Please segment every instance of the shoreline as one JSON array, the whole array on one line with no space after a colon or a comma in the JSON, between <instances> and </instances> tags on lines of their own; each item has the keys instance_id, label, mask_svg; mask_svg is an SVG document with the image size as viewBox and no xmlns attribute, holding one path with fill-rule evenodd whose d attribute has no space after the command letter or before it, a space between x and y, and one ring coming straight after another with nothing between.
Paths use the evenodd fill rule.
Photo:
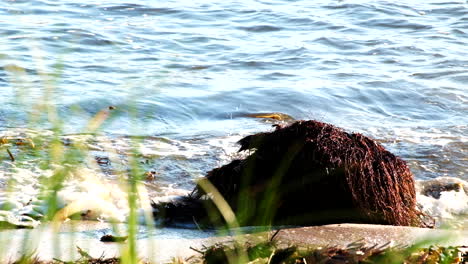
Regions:
<instances>
[{"instance_id":1,"label":"shoreline","mask_svg":"<svg viewBox=\"0 0 468 264\"><path fill-rule=\"evenodd\" d=\"M378 245L401 246L418 244L420 246L434 245L445 246L468 246L468 230L449 230L363 224L334 224L330 225L290 228L281 229L275 236L275 241L281 244L304 246L327 246L344 247L354 243L358 243L370 246ZM96 258L103 257L107 258L118 257L121 249L126 243L115 243L101 242L99 237L112 232L112 224L93 221L69 221L61 226L59 231L55 233L50 225L44 225L35 229L13 229L0 231L0 242L4 245L10 245L8 249L2 249L0 262L13 261L26 253L35 253L40 260L46 260L59 259L64 261L75 260L80 257L77 251L77 246ZM166 262L176 257L184 259L199 254L191 248L199 249L223 242L227 242L235 240L246 241L254 243L271 238L275 231L244 234L239 237L220 235L210 231L206 232L198 230L168 228L156 229L152 232L138 232L137 239L137 245L139 257L154 263ZM124 223L114 226L118 229L125 228ZM28 247L22 247L26 238ZM238 232L246 231L242 229Z\"/></svg>"}]
</instances>

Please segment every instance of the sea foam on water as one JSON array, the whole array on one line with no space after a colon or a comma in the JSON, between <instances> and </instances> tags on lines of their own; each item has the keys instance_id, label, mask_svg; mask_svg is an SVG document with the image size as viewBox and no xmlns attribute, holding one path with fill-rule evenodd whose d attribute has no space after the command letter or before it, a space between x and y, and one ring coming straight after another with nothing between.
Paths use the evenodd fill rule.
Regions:
<instances>
[{"instance_id":1,"label":"sea foam on water","mask_svg":"<svg viewBox=\"0 0 468 264\"><path fill-rule=\"evenodd\" d=\"M129 165L121 160L115 160L119 157L129 156L129 138L115 138L111 141L102 139L89 145L91 157L82 164L73 168L64 183L63 187L57 194L57 200L58 212L55 219L65 221L69 217L90 220L126 222L129 213L126 180L112 172L120 172ZM159 165L153 163L141 165L158 171L155 181L141 181L137 183L140 197L138 207L140 222L146 222L145 216L150 209L150 199L156 202L187 194L191 188L189 181L194 179L186 179L187 175L173 176L181 172L173 172L172 167L165 165L180 162L184 165L196 164L197 168L193 178L203 175L202 170L208 169L213 166L220 165L230 160L237 147L235 143L240 137L238 134L225 137L216 137L200 141L181 141L158 138L148 139L142 142L138 147L142 152L142 159L161 161L165 169L159 171ZM53 176L55 169L60 169L60 165L52 165L47 169L43 169L38 165L39 159L33 157L22 163L4 161L0 173L0 180L2 191L0 195L0 209L14 216L22 221L31 221L30 217L34 219L41 220L47 213L48 208L42 179L47 179ZM417 201L423 212L436 218L438 227L449 222L456 222L456 228L468 228L468 221L464 220L468 214L468 182L458 178L450 177L441 177L434 179L416 181ZM117 154L109 156L110 166L104 164L104 169L97 164L92 156L96 154L107 155L110 148L117 148ZM86 142L81 136L76 136L71 139ZM18 133L12 133L9 137L19 137ZM219 160L214 160L209 156L216 156ZM126 170L122 177L128 177ZM201 167L200 163L209 163ZM180 181L185 182L181 186Z\"/></svg>"},{"instance_id":2,"label":"sea foam on water","mask_svg":"<svg viewBox=\"0 0 468 264\"><path fill-rule=\"evenodd\" d=\"M463 229L468 229L468 182L455 177L441 177L436 179L416 181L417 200L423 212L437 219L437 226L442 226L446 224L450 225L454 224ZM455 223L451 220L457 220L458 223Z\"/></svg>"}]
</instances>

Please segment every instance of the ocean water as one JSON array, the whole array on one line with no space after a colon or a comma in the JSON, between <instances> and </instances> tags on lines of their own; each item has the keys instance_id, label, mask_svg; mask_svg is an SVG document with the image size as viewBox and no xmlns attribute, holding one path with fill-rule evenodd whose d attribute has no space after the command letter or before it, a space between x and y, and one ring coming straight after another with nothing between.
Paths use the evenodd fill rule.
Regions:
<instances>
[{"instance_id":1,"label":"ocean water","mask_svg":"<svg viewBox=\"0 0 468 264\"><path fill-rule=\"evenodd\" d=\"M60 126L59 138L66 144L82 142L89 151L72 173L59 195L59 205L91 219L116 219L124 222L128 210L122 176L129 169L129 158L135 150L139 153L136 158L148 176L140 185L142 192L142 210L148 209L149 197L156 200L187 193L193 188L195 179L236 156L236 140L251 133L270 130L275 120L248 117L257 113L282 113L297 119L315 119L370 136L407 161L418 182L418 200L426 213L455 223L456 228L468 228L468 11L467 1L285 1L207 1L94 1L39 1L7 0L0 3L0 138L5 139L0 148L0 206L13 212L20 222L23 214L41 214L48 209L41 198L44 188L56 169L67 164L48 164L48 144L38 144L37 140L50 138ZM90 120L101 112L110 114L96 135L89 134ZM12 161L7 148L16 160Z\"/></svg>"}]
</instances>

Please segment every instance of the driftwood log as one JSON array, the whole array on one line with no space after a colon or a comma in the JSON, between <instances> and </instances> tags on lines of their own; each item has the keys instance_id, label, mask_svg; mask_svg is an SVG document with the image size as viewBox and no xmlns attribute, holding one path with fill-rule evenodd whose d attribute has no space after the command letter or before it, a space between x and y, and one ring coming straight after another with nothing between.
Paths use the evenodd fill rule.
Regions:
<instances>
[{"instance_id":1,"label":"driftwood log","mask_svg":"<svg viewBox=\"0 0 468 264\"><path fill-rule=\"evenodd\" d=\"M330 124L312 120L310 121L299 121L286 126L277 126L273 132L255 134L239 140L240 151L251 151L245 159L234 160L228 164L210 171L205 178L215 187L232 209L240 225L315 225L337 223L366 223L408 226L427 226L423 220L423 216L417 208L413 176L404 160L391 153L375 141L359 133L349 133ZM213 196L198 184L191 195L177 198L173 201L154 204L154 216L167 225L189 224L200 225L220 225L223 219L212 200Z\"/></svg>"}]
</instances>

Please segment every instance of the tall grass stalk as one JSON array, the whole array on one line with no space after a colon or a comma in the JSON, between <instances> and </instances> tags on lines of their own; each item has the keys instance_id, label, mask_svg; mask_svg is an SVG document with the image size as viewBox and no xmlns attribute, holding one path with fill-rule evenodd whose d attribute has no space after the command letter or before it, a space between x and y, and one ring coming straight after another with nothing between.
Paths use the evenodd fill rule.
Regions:
<instances>
[{"instance_id":1,"label":"tall grass stalk","mask_svg":"<svg viewBox=\"0 0 468 264\"><path fill-rule=\"evenodd\" d=\"M245 242L239 228L240 227L235 214L232 209L221 194L213 184L209 180L205 179L200 179L197 183L205 192L210 194L213 202L219 211L226 222L229 229L237 232L235 235L236 243L240 245ZM248 258L246 253L241 247L236 247L236 255L228 254L228 258L230 263L248 263Z\"/></svg>"}]
</instances>

